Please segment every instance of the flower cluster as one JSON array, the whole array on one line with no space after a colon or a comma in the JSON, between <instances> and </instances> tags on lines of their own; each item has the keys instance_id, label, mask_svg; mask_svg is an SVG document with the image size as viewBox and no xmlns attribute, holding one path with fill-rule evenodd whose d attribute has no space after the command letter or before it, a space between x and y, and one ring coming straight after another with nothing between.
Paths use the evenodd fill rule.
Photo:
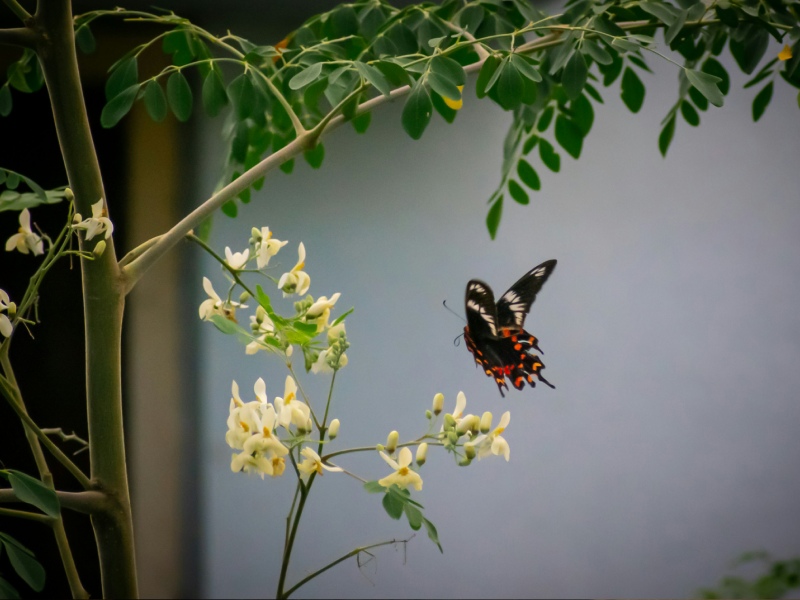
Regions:
<instances>
[{"instance_id":1,"label":"flower cluster","mask_svg":"<svg viewBox=\"0 0 800 600\"><path fill-rule=\"evenodd\" d=\"M214 317L219 316L234 324L223 325L217 321L216 326L227 333L236 333L244 343L246 354L256 354L260 351L276 352L288 360L292 356L294 344L302 348L306 370L316 373L332 372L345 366L349 360L344 351L349 347L342 317L331 323L331 314L341 296L338 292L330 296L313 297L308 295L294 303L294 317L282 317L273 311L269 296L258 285L256 293L250 291L240 279L242 272L258 272L268 267L271 259L289 242L276 239L268 227L252 228L248 247L239 253L225 247L224 259L217 256L229 276L230 286L227 297L220 297L207 277L203 279L203 286L208 296L199 307L199 315L201 319L214 321ZM310 276L304 271L306 256L305 246L301 241L298 246L298 261L290 271L284 273L277 281L277 287L285 297L295 294L303 296L310 287ZM249 331L238 326L236 311L248 307L241 302L255 295L258 304L254 314L249 316ZM237 303L232 297L238 285L244 288ZM324 334L328 343L324 344L314 339ZM258 269L246 268L254 260Z\"/></svg>"},{"instance_id":2,"label":"flower cluster","mask_svg":"<svg viewBox=\"0 0 800 600\"><path fill-rule=\"evenodd\" d=\"M286 456L304 441L313 428L309 406L296 397L297 386L293 378L287 375L283 397L276 397L273 404L268 401L265 382L261 377L254 384L255 400L246 403L240 398L238 384L233 380L231 398L225 438L229 446L239 452L232 454L231 467L232 472L255 473L264 476L278 477L284 473L286 466ZM315 472L322 474L322 470L341 471L338 467L325 464L313 449L305 446L298 454L304 458L296 464L298 471L304 482ZM331 429L339 429L338 419L331 423ZM279 432L283 428L285 439L281 439Z\"/></svg>"},{"instance_id":3,"label":"flower cluster","mask_svg":"<svg viewBox=\"0 0 800 600\"><path fill-rule=\"evenodd\" d=\"M460 456L459 464L463 466L469 465L474 458L480 459L490 455L503 455L508 462L510 455L510 449L508 443L501 435L510 422L510 411L505 411L497 427L492 428L492 414L487 411L480 417L470 414L463 414L466 407L466 398L463 392L458 392L455 410L444 415L444 423L438 434L423 436L434 441ZM399 435L397 431L392 431L387 437L386 445L379 444L377 448L381 456L393 470L391 474L381 479L377 483L385 488L395 485L403 489L411 487L418 491L422 489L423 482L421 476L412 466L412 452L408 446L417 444L416 464L419 468L426 462L428 443L418 440L403 445L397 453ZM425 413L429 419L440 414L443 409L444 396L440 393L434 396L432 409ZM463 454L458 451L459 447L463 449Z\"/></svg>"}]
</instances>

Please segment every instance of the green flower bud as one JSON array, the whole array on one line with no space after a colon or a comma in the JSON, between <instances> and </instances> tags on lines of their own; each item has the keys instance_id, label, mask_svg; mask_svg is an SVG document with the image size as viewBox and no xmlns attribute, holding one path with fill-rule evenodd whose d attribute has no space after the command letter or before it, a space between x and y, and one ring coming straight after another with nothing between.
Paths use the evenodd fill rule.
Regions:
<instances>
[{"instance_id":1,"label":"green flower bud","mask_svg":"<svg viewBox=\"0 0 800 600\"><path fill-rule=\"evenodd\" d=\"M376 446L376 450L380 452L385 450L385 446L384 448L383 444L377 444Z\"/></svg>"},{"instance_id":2,"label":"green flower bud","mask_svg":"<svg viewBox=\"0 0 800 600\"><path fill-rule=\"evenodd\" d=\"M454 429L456 425L456 421L454 417L450 413L446 413L444 419L444 430L449 431Z\"/></svg>"},{"instance_id":3,"label":"green flower bud","mask_svg":"<svg viewBox=\"0 0 800 600\"><path fill-rule=\"evenodd\" d=\"M452 431L447 432L447 438L450 444L451 445L455 445L460 437L454 430L450 430Z\"/></svg>"},{"instance_id":4,"label":"green flower bud","mask_svg":"<svg viewBox=\"0 0 800 600\"><path fill-rule=\"evenodd\" d=\"M101 257L104 252L106 248L106 244L104 240L100 239L102 240L98 241L93 250L93 254L97 257Z\"/></svg>"},{"instance_id":5,"label":"green flower bud","mask_svg":"<svg viewBox=\"0 0 800 600\"><path fill-rule=\"evenodd\" d=\"M432 410L427 409L425 413L426 419L430 420L432 418L433 414L431 411Z\"/></svg>"},{"instance_id":6,"label":"green flower bud","mask_svg":"<svg viewBox=\"0 0 800 600\"><path fill-rule=\"evenodd\" d=\"M464 447L465 454L466 458L470 461L475 458L476 454L476 451L474 445L470 444L465 444Z\"/></svg>"},{"instance_id":7,"label":"green flower bud","mask_svg":"<svg viewBox=\"0 0 800 600\"><path fill-rule=\"evenodd\" d=\"M74 199L74 194L71 188L67 187L64 191L65 198L71 203Z\"/></svg>"}]
</instances>

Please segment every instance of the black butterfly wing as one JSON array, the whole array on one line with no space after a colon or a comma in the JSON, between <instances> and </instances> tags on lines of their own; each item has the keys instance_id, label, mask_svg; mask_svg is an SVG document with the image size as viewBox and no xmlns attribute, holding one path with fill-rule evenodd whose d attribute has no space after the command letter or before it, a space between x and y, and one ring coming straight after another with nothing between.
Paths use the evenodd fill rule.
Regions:
<instances>
[{"instance_id":1,"label":"black butterfly wing","mask_svg":"<svg viewBox=\"0 0 800 600\"><path fill-rule=\"evenodd\" d=\"M507 329L511 332L523 332L523 324L538 293L554 270L557 263L557 260L548 260L530 270L508 289L498 301L496 307L497 320L496 328L501 331Z\"/></svg>"},{"instance_id":2,"label":"black butterfly wing","mask_svg":"<svg viewBox=\"0 0 800 600\"><path fill-rule=\"evenodd\" d=\"M477 364L483 368L487 376L493 377L502 396L504 396L503 388L508 389L506 378L510 379L516 389L522 389L526 383L535 387L534 376L547 385L554 387L542 377L541 371L544 367L539 357L528 353L528 348L537 348L535 338L520 328L520 333L505 331L498 335L498 321L497 308L491 288L486 284L478 280L471 280L467 286L465 298L465 310L467 318L467 325L464 332L467 348L473 355Z\"/></svg>"},{"instance_id":3,"label":"black butterfly wing","mask_svg":"<svg viewBox=\"0 0 800 600\"><path fill-rule=\"evenodd\" d=\"M465 312L469 331L473 338L478 339L497 336L497 313L493 293L490 287L480 280L471 280L467 285L465 297Z\"/></svg>"}]
</instances>

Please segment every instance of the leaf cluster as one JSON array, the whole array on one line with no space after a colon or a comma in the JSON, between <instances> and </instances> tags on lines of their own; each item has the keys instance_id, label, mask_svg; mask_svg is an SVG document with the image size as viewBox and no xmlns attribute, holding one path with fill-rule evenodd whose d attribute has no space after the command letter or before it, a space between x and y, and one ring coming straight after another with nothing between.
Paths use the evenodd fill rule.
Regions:
<instances>
[{"instance_id":1,"label":"leaf cluster","mask_svg":"<svg viewBox=\"0 0 800 600\"><path fill-rule=\"evenodd\" d=\"M429 539L443 552L436 528L422 513L423 506L412 499L409 491L395 485L385 488L376 481L369 481L364 484L364 488L367 492L375 494L383 494L382 505L387 514L394 520L399 520L405 515L412 530L417 531L424 525Z\"/></svg>"}]
</instances>

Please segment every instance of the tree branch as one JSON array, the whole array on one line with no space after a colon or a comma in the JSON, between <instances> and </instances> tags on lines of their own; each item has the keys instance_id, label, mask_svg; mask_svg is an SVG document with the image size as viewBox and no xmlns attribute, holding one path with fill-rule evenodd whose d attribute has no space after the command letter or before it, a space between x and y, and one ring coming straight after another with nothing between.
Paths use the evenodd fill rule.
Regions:
<instances>
[{"instance_id":1,"label":"tree branch","mask_svg":"<svg viewBox=\"0 0 800 600\"><path fill-rule=\"evenodd\" d=\"M66 509L85 514L92 514L101 512L108 509L109 503L107 495L103 492L92 490L76 492L55 491L61 507ZM0 504L4 504L21 502L17 497L12 489L8 488L0 489Z\"/></svg>"},{"instance_id":2,"label":"tree branch","mask_svg":"<svg viewBox=\"0 0 800 600\"><path fill-rule=\"evenodd\" d=\"M7 45L18 46L31 49L35 48L38 41L38 36L33 30L24 27L22 28L16 28L0 29L0 45Z\"/></svg>"}]
</instances>

